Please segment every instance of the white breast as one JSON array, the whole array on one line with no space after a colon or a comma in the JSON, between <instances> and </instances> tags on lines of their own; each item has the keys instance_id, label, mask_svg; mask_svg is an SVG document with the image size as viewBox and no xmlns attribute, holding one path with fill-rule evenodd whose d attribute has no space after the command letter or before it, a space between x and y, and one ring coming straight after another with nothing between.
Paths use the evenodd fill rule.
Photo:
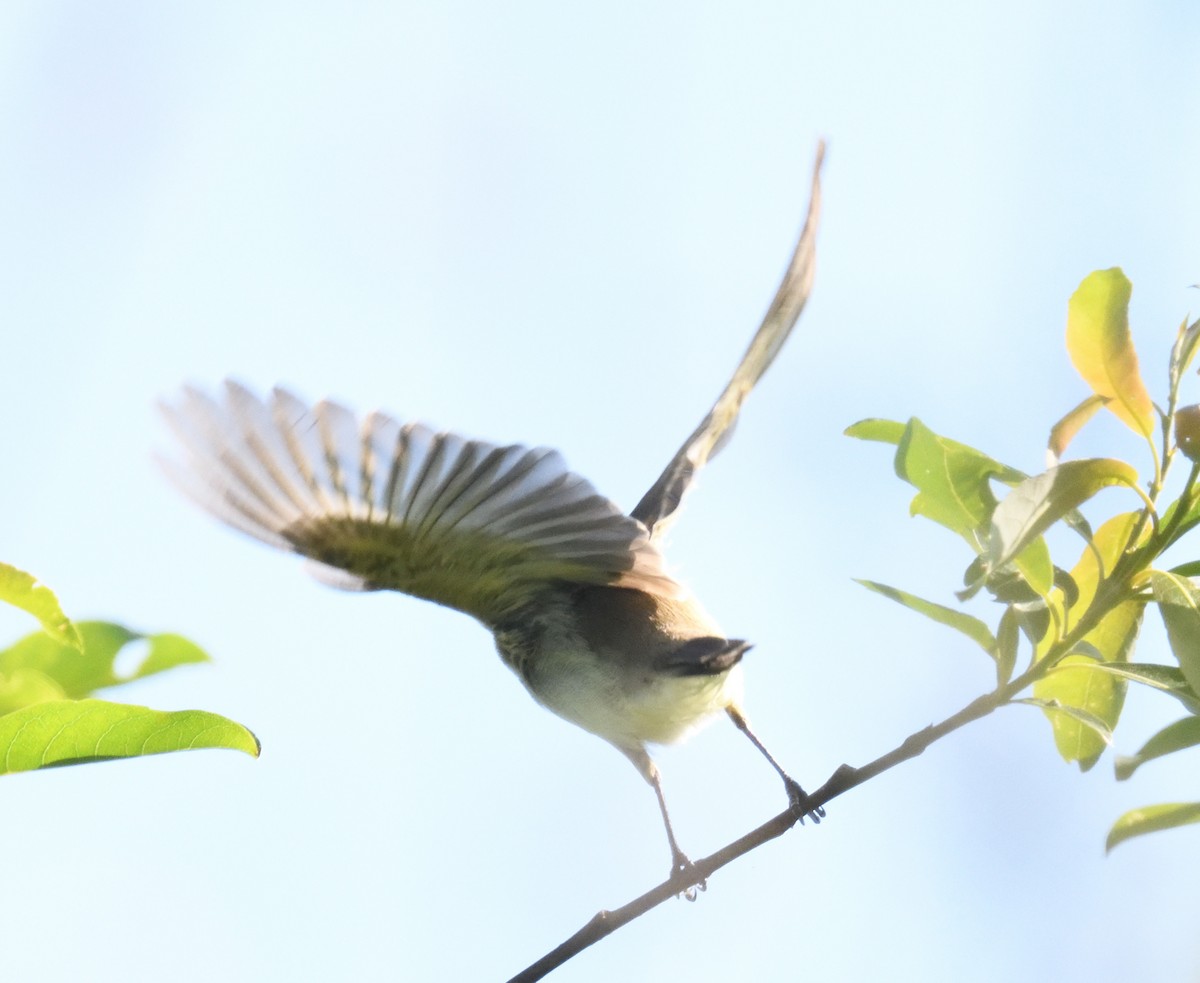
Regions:
<instances>
[{"instance_id":1,"label":"white breast","mask_svg":"<svg viewBox=\"0 0 1200 983\"><path fill-rule=\"evenodd\" d=\"M658 673L648 666L631 666L600 659L579 636L564 632L544 635L536 658L529 661L520 674L532 696L559 716L621 747L639 747L644 743L673 743L683 739L714 715L741 701L743 678L740 663L721 675L680 676Z\"/></svg>"}]
</instances>

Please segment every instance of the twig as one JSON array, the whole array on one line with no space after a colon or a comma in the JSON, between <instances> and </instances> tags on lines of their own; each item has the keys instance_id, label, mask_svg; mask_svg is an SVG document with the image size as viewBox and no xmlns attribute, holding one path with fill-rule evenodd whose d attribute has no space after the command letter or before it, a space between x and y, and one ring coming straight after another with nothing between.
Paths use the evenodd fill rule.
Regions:
<instances>
[{"instance_id":1,"label":"twig","mask_svg":"<svg viewBox=\"0 0 1200 983\"><path fill-rule=\"evenodd\" d=\"M540 959L512 978L508 983L535 983L583 950L665 901L680 894L746 853L784 834L799 821L799 814L789 809L695 864L695 872L673 877L619 908L600 911L578 931ZM932 743L953 731L990 713L1012 696L1010 685L979 698L942 722L912 734L893 750L861 767L840 766L824 785L811 794L803 807L806 812L816 808L885 771L922 753Z\"/></svg>"}]
</instances>

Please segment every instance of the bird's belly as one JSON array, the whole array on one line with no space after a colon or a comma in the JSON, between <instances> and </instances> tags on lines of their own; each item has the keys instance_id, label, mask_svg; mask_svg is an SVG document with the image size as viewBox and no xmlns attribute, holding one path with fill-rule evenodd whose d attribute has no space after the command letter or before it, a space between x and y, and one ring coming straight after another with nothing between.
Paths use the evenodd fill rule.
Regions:
<instances>
[{"instance_id":1,"label":"bird's belly","mask_svg":"<svg viewBox=\"0 0 1200 983\"><path fill-rule=\"evenodd\" d=\"M622 747L635 747L645 743L672 743L680 740L729 705L740 703L742 686L741 665L736 665L726 672L712 675L678 676L659 673L647 667L631 667L600 660L591 650L585 648L543 652L524 680L533 697L556 714Z\"/></svg>"}]
</instances>

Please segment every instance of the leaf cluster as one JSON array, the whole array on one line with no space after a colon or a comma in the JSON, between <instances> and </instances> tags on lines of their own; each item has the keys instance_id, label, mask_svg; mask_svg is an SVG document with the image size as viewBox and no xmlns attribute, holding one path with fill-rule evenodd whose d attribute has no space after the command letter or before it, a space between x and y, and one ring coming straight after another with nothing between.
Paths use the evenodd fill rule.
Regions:
<instances>
[{"instance_id":1,"label":"leaf cluster","mask_svg":"<svg viewBox=\"0 0 1200 983\"><path fill-rule=\"evenodd\" d=\"M109 622L73 622L65 616L55 594L23 570L0 563L0 600L27 611L39 620L43 628L0 652L0 774L64 765L200 748L230 748L258 756L259 742L247 728L219 715L197 710L167 712L94 698L93 693L184 665L207 662L209 657L195 644L175 634L145 635ZM116 671L117 658L124 648L134 642L146 642L146 653L134 670L123 675Z\"/></svg>"},{"instance_id":2,"label":"leaf cluster","mask_svg":"<svg viewBox=\"0 0 1200 983\"><path fill-rule=\"evenodd\" d=\"M1166 404L1157 407L1144 384L1129 329L1130 281L1118 267L1089 274L1068 301L1067 352L1092 393L1050 428L1047 471L1029 476L971 447L935 433L915 417L906 423L875 419L860 421L846 431L849 436L893 445L895 473L917 489L909 510L958 534L972 552L955 605L937 603L886 585L861 580L861 584L969 638L995 662L996 688L985 699L989 706L1024 704L1040 708L1049 719L1059 754L1087 771L1112 742L1130 682L1176 698L1188 715L1164 727L1134 755L1116 757L1116 777L1127 780L1143 763L1200 745L1200 589L1194 580L1200 561L1160 569L1160 557L1200 523L1200 407L1179 407L1180 390L1200 343L1200 321L1182 323L1169 357ZM1132 464L1116 458L1062 459L1074 437L1101 409L1111 412L1147 444L1149 463L1144 480ZM1122 815L1109 831L1108 848L1136 835L1200 821L1200 801L1143 807ZM1166 627L1175 664L1163 665L1130 661L1147 606L1156 608ZM1112 513L1094 530L1079 509L1108 487L1124 489L1135 507ZM1078 555L1069 561L1052 556L1045 534L1058 525L1071 529L1082 543ZM1001 606L994 627L963 609L961 603L983 591ZM1178 498L1163 502L1167 475L1181 458L1189 470Z\"/></svg>"}]
</instances>

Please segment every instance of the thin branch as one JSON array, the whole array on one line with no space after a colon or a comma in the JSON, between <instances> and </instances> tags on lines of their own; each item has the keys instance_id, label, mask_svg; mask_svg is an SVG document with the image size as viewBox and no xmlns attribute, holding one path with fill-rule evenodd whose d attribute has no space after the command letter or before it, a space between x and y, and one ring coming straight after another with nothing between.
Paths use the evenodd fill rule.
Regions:
<instances>
[{"instance_id":1,"label":"thin branch","mask_svg":"<svg viewBox=\"0 0 1200 983\"><path fill-rule=\"evenodd\" d=\"M510 980L509 983L534 983L588 947L672 897L676 897L739 857L788 831L807 813L903 762L920 755L934 742L1005 705L1071 652L1077 642L1096 625L1113 604L1106 595L1114 588L1107 580L1101 586L1088 609L1068 634L1059 640L1044 657L1007 684L979 697L940 723L928 726L908 737L897 747L863 766L841 765L822 786L808 796L800 811L787 810L711 855L695 863L693 872L674 876L620 908L600 911L575 934Z\"/></svg>"},{"instance_id":2,"label":"thin branch","mask_svg":"<svg viewBox=\"0 0 1200 983\"><path fill-rule=\"evenodd\" d=\"M673 877L616 910L601 910L578 931L553 950L512 978L508 983L532 983L543 978L572 957L663 902L679 895L739 857L787 832L799 821L800 814L788 809L704 859L694 862L695 872ZM895 749L861 767L840 766L826 783L809 796L803 808L806 812L816 808L885 771L922 753L932 743L964 725L989 714L1007 701L1012 694L1009 686L977 699L941 723L927 727L911 735Z\"/></svg>"}]
</instances>

